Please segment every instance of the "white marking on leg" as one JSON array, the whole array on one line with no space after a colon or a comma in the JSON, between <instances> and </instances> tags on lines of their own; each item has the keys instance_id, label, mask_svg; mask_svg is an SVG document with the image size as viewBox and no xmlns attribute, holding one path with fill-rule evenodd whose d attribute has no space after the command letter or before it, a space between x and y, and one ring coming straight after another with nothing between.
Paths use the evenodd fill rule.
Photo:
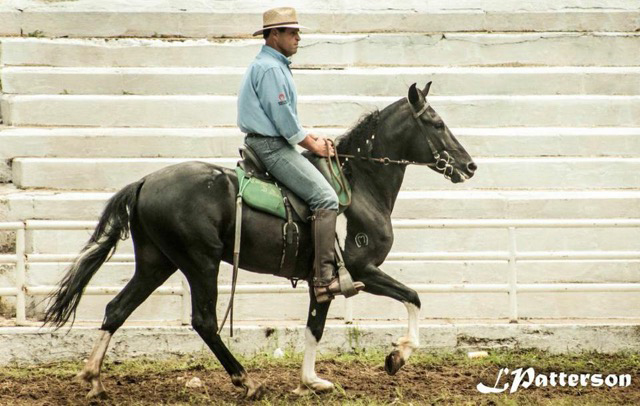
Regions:
<instances>
[{"instance_id":1,"label":"white marking on leg","mask_svg":"<svg viewBox=\"0 0 640 406\"><path fill-rule=\"evenodd\" d=\"M91 353L82 371L78 374L78 378L82 379L92 384L92 388L86 397L90 398L100 396L105 393L105 391L100 378L100 371L112 334L103 330Z\"/></svg>"},{"instance_id":2,"label":"white marking on leg","mask_svg":"<svg viewBox=\"0 0 640 406\"><path fill-rule=\"evenodd\" d=\"M419 317L420 309L412 303L405 302L408 314L408 328L407 335L412 343L417 347L419 347Z\"/></svg>"},{"instance_id":3,"label":"white marking on leg","mask_svg":"<svg viewBox=\"0 0 640 406\"><path fill-rule=\"evenodd\" d=\"M317 342L310 329L308 326L305 330L305 352L303 360L302 371L302 382L307 383L311 382L317 378L315 371L315 366L317 346Z\"/></svg>"},{"instance_id":4,"label":"white marking on leg","mask_svg":"<svg viewBox=\"0 0 640 406\"><path fill-rule=\"evenodd\" d=\"M347 234L347 220L345 215L342 214L337 217L336 224L336 232L338 239L339 244L344 252L346 242Z\"/></svg>"},{"instance_id":5,"label":"white marking on leg","mask_svg":"<svg viewBox=\"0 0 640 406\"><path fill-rule=\"evenodd\" d=\"M305 395L314 392L319 392L331 390L335 387L331 382L320 378L316 375L315 368L317 345L318 343L316 339L313 335L309 327L305 328L305 353L303 359L300 384L294 393L298 395Z\"/></svg>"},{"instance_id":6,"label":"white marking on leg","mask_svg":"<svg viewBox=\"0 0 640 406\"><path fill-rule=\"evenodd\" d=\"M400 338L396 344L397 349L405 361L409 358L413 351L415 349L419 347L419 308L413 304L406 302L404 303L408 313L408 327L406 335Z\"/></svg>"}]
</instances>

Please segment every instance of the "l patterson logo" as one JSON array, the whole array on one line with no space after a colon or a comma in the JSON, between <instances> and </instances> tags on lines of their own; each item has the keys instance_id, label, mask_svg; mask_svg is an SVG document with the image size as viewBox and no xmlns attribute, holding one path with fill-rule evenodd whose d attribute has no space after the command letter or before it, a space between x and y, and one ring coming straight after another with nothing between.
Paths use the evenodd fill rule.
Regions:
<instances>
[{"instance_id":1,"label":"l patterson logo","mask_svg":"<svg viewBox=\"0 0 640 406\"><path fill-rule=\"evenodd\" d=\"M562 372L551 372L547 374L536 373L532 367L527 369L519 368L510 372L508 368L500 368L497 378L493 387L486 386L482 383L477 384L477 390L483 394L508 392L509 393L514 393L521 387L526 389L532 386L538 387L557 386L563 387L567 386L574 387L578 386L585 387L589 386L598 387L605 385L609 387L619 386L620 387L628 387L631 383L631 375L604 375L599 373L595 374L569 374ZM506 382L503 384L499 384L504 375ZM511 383L509 378L511 374Z\"/></svg>"},{"instance_id":2,"label":"l patterson logo","mask_svg":"<svg viewBox=\"0 0 640 406\"><path fill-rule=\"evenodd\" d=\"M278 104L281 105L286 104L286 97L284 93L280 93L278 96Z\"/></svg>"}]
</instances>

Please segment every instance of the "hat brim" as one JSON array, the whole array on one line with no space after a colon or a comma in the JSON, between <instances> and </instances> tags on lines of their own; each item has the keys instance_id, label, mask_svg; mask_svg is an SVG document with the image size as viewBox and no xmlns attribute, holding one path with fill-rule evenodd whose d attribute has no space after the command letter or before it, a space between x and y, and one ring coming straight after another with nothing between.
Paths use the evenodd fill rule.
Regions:
<instances>
[{"instance_id":1,"label":"hat brim","mask_svg":"<svg viewBox=\"0 0 640 406\"><path fill-rule=\"evenodd\" d=\"M264 30L268 29L281 28L292 28L303 29L307 29L307 27L297 24L284 24L280 25L275 25L267 28L263 28L253 33L253 36L256 36L262 34Z\"/></svg>"}]
</instances>

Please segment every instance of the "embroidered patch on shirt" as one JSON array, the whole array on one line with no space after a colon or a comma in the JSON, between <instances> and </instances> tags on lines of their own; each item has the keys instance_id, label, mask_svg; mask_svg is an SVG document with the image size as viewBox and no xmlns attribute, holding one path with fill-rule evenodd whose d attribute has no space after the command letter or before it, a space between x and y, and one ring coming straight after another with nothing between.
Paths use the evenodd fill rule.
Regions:
<instances>
[{"instance_id":1,"label":"embroidered patch on shirt","mask_svg":"<svg viewBox=\"0 0 640 406\"><path fill-rule=\"evenodd\" d=\"M283 105L287 103L286 97L284 93L280 93L278 96L278 103L279 105Z\"/></svg>"}]
</instances>

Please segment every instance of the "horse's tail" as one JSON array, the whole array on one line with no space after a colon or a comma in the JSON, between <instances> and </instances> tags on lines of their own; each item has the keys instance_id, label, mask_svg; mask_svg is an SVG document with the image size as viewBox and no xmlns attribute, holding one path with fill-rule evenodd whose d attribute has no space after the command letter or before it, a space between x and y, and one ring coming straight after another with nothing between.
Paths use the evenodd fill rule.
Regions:
<instances>
[{"instance_id":1,"label":"horse's tail","mask_svg":"<svg viewBox=\"0 0 640 406\"><path fill-rule=\"evenodd\" d=\"M119 240L128 238L130 227L129 220L136 207L139 190L143 183L143 179L125 187L114 195L108 202L102 214L98 224L92 235L72 264L61 281L57 290L49 296L50 302L44 316L44 323L60 328L75 314L85 288L93 276L101 266L105 262L113 255Z\"/></svg>"}]
</instances>

